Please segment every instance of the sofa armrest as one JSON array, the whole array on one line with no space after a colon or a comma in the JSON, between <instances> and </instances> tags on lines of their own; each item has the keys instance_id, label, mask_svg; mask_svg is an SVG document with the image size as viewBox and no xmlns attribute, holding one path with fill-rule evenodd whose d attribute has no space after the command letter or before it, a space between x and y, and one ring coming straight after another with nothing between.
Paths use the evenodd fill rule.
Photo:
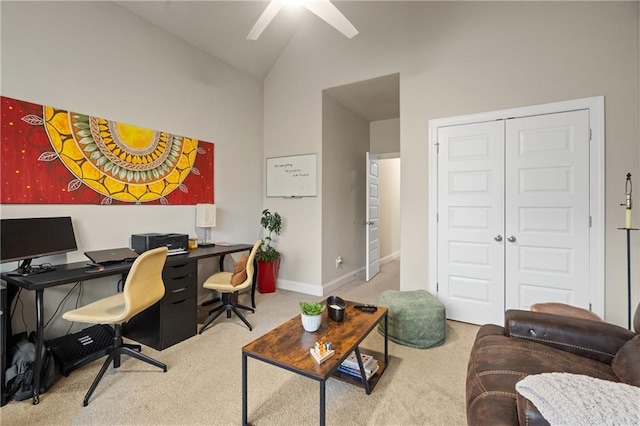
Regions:
<instances>
[{"instance_id":1,"label":"sofa armrest","mask_svg":"<svg viewBox=\"0 0 640 426\"><path fill-rule=\"evenodd\" d=\"M585 319L546 313L521 310L508 310L505 315L505 332L507 336L532 341L602 362L610 365L613 358L620 348L629 340L634 337L635 333L613 324Z\"/></svg>"},{"instance_id":2,"label":"sofa armrest","mask_svg":"<svg viewBox=\"0 0 640 426\"><path fill-rule=\"evenodd\" d=\"M506 336L505 329L501 326L493 324L483 324L479 329L476 336L476 341L486 336L497 335L502 336Z\"/></svg>"},{"instance_id":3,"label":"sofa armrest","mask_svg":"<svg viewBox=\"0 0 640 426\"><path fill-rule=\"evenodd\" d=\"M523 396L519 393L517 393L516 398L517 411L518 417L518 421L519 425L536 426L550 426L549 422L545 419L535 405L529 400Z\"/></svg>"}]
</instances>

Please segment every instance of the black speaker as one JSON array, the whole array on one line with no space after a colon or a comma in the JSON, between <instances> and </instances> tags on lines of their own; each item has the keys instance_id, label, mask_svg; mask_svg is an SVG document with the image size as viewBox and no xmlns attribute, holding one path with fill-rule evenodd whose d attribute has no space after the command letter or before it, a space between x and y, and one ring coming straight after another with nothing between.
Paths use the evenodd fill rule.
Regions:
<instances>
[{"instance_id":1,"label":"black speaker","mask_svg":"<svg viewBox=\"0 0 640 426\"><path fill-rule=\"evenodd\" d=\"M54 357L59 364L61 374L67 376L74 370L95 360L107 354L113 343L114 330L109 326L105 325L95 325L84 329L76 333L62 336L55 339L47 341L47 345L51 348Z\"/></svg>"}]
</instances>

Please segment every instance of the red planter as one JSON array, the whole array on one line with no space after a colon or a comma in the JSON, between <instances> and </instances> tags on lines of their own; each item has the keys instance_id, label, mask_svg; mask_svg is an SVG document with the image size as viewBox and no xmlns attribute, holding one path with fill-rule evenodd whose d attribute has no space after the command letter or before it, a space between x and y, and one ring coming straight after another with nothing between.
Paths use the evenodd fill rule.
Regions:
<instances>
[{"instance_id":1,"label":"red planter","mask_svg":"<svg viewBox=\"0 0 640 426\"><path fill-rule=\"evenodd\" d=\"M280 259L279 258L272 262L264 261L258 261L258 267L257 288L260 293L268 293L275 292L276 288L276 282Z\"/></svg>"}]
</instances>

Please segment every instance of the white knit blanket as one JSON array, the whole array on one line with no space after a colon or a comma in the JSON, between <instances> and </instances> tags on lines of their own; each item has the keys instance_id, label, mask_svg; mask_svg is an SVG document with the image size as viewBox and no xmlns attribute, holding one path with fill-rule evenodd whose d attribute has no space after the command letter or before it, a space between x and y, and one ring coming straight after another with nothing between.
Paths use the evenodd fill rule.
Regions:
<instances>
[{"instance_id":1,"label":"white knit blanket","mask_svg":"<svg viewBox=\"0 0 640 426\"><path fill-rule=\"evenodd\" d=\"M531 401L540 412L543 417L553 426L558 425L623 425L636 426L640 425L640 388L626 384L613 382L582 375L563 373L544 373L528 376L517 383L516 388L517 392Z\"/></svg>"}]
</instances>

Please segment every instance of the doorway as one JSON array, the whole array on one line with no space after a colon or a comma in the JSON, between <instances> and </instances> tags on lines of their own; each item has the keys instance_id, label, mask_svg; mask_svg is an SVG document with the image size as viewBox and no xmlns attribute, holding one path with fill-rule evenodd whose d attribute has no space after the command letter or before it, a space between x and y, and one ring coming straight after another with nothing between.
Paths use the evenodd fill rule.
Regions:
<instances>
[{"instance_id":1,"label":"doorway","mask_svg":"<svg viewBox=\"0 0 640 426\"><path fill-rule=\"evenodd\" d=\"M379 271L381 265L400 258L400 171L401 165L399 153L379 154L367 153L366 211L365 228L366 239L365 244L365 280L370 281Z\"/></svg>"},{"instance_id":2,"label":"doorway","mask_svg":"<svg viewBox=\"0 0 640 426\"><path fill-rule=\"evenodd\" d=\"M322 145L322 271L323 293L328 294L343 284L365 276L366 232L366 152L380 153L385 163L395 155L399 166L399 74L386 76L323 90ZM387 254L380 252L381 260L388 261ZM382 248L389 246L388 237L380 235L387 240Z\"/></svg>"}]
</instances>

